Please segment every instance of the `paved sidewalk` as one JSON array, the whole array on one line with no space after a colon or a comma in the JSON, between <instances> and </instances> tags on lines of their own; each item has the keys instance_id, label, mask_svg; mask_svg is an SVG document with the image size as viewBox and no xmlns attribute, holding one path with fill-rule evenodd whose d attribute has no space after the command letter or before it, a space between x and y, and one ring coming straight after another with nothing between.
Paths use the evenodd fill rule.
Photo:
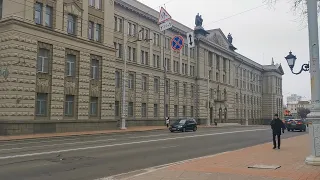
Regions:
<instances>
[{"instance_id":1,"label":"paved sidewalk","mask_svg":"<svg viewBox=\"0 0 320 180\"><path fill-rule=\"evenodd\" d=\"M185 162L150 171L146 173L130 177L131 178L123 178L129 180L210 180L320 180L320 166L310 166L305 164L305 158L310 154L309 143L309 139L308 135L304 135L282 140L282 146L280 150L273 150L271 142L243 149L206 157ZM280 165L281 167L275 170L267 169L253 169L248 167L256 164L265 165Z\"/></svg>"}]
</instances>

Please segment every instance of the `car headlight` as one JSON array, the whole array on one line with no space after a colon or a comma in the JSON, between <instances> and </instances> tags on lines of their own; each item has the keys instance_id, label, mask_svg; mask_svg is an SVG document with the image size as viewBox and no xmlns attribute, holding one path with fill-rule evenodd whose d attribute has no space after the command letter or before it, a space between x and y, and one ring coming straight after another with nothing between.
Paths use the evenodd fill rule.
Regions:
<instances>
[{"instance_id":1,"label":"car headlight","mask_svg":"<svg viewBox=\"0 0 320 180\"><path fill-rule=\"evenodd\" d=\"M178 126L178 128L182 128L182 126Z\"/></svg>"}]
</instances>

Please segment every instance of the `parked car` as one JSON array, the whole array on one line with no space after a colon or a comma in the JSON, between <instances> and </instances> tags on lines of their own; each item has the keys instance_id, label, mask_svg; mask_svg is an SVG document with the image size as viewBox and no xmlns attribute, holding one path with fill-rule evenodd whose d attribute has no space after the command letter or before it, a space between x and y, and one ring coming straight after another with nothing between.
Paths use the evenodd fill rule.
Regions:
<instances>
[{"instance_id":1,"label":"parked car","mask_svg":"<svg viewBox=\"0 0 320 180\"><path fill-rule=\"evenodd\" d=\"M293 119L288 119L284 121L285 127L288 128L288 124L290 124L292 120Z\"/></svg>"},{"instance_id":2,"label":"parked car","mask_svg":"<svg viewBox=\"0 0 320 180\"><path fill-rule=\"evenodd\" d=\"M302 131L306 131L306 124L303 120L299 120L293 119L295 120L289 120L291 121L287 124L286 125L287 130L290 131L299 130L300 132Z\"/></svg>"},{"instance_id":3,"label":"parked car","mask_svg":"<svg viewBox=\"0 0 320 180\"><path fill-rule=\"evenodd\" d=\"M185 132L189 130L190 131L196 131L197 129L197 123L195 119L189 119L185 118L187 119L180 119L176 121L171 125L170 124L169 130L172 132L178 131Z\"/></svg>"}]
</instances>

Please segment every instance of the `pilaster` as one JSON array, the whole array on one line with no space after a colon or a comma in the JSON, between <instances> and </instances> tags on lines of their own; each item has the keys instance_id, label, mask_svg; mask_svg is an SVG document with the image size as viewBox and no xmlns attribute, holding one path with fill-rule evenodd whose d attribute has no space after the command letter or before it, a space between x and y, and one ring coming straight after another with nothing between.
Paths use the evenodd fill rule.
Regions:
<instances>
[{"instance_id":1,"label":"pilaster","mask_svg":"<svg viewBox=\"0 0 320 180\"><path fill-rule=\"evenodd\" d=\"M88 39L88 24L89 26L88 22L89 18L88 20L88 7L89 5L88 0L83 0L82 3L82 25L81 23L82 27L81 25L82 29L81 27L82 31L82 38L87 39Z\"/></svg>"},{"instance_id":2,"label":"pilaster","mask_svg":"<svg viewBox=\"0 0 320 180\"><path fill-rule=\"evenodd\" d=\"M114 55L107 54L102 57L102 91L101 112L101 119L105 119L114 120L115 112L114 104L115 102L115 68ZM121 98L119 105L120 103L120 116L122 113L122 100ZM123 86L123 84L120 85Z\"/></svg>"},{"instance_id":3,"label":"pilaster","mask_svg":"<svg viewBox=\"0 0 320 180\"><path fill-rule=\"evenodd\" d=\"M78 118L79 120L84 119L88 119L89 113L89 107L90 99L89 95L90 95L89 89L90 77L90 61L91 61L90 57L90 53L86 52L81 52L80 54L80 58L79 67L81 67L81 70L79 70L79 87L78 106Z\"/></svg>"},{"instance_id":4,"label":"pilaster","mask_svg":"<svg viewBox=\"0 0 320 180\"><path fill-rule=\"evenodd\" d=\"M51 119L56 120L61 120L63 119L64 111L64 87L65 67L65 63L66 59L65 54L65 48L60 46L54 45L53 48L53 62L52 66L54 74L52 76L52 82L51 109Z\"/></svg>"}]
</instances>

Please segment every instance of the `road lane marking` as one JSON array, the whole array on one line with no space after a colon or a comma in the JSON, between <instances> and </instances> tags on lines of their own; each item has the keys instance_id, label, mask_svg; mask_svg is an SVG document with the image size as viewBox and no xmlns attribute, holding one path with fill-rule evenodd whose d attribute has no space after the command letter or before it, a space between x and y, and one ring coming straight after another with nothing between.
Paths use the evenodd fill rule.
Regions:
<instances>
[{"instance_id":1,"label":"road lane marking","mask_svg":"<svg viewBox=\"0 0 320 180\"><path fill-rule=\"evenodd\" d=\"M0 149L0 152L4 151L17 150L27 149L34 148L45 147L49 147L61 145L67 145L78 144L93 143L98 142L111 141L120 140L118 139L101 139L103 140L86 141L77 142L69 143L56 144L42 145L33 146L17 148ZM170 134L160 134L156 135L144 136L128 137L126 137L124 138L133 139L144 138L155 137L168 135ZM121 140L125 140L127 139L123 139Z\"/></svg>"},{"instance_id":2,"label":"road lane marking","mask_svg":"<svg viewBox=\"0 0 320 180\"><path fill-rule=\"evenodd\" d=\"M0 144L0 147L11 146L23 145L34 144L47 143L60 142L73 141L80 140L84 138L95 138L99 140L100 138L98 137L103 137L110 136L116 138L121 137L119 138L126 137L132 139L143 137L150 137L159 136L168 135L167 133L165 134L160 134L145 136L138 136L130 137L130 136L139 134L137 133L128 133L122 134L116 133L113 133L109 134L105 134L85 135L66 136L62 136L52 137L54 139L49 140L51 138L44 138L26 139L22 141L24 141L26 140L30 142L20 142L23 140L2 141L5 142L10 142L8 143ZM155 132L150 131L146 131L146 135L150 134L154 134ZM216 131L226 127L221 127L223 128L214 128L211 130ZM243 127L233 127L236 129L245 128ZM202 131L200 132L204 132L206 131ZM213 132L210 130L209 130L209 131ZM49 139L48 140L44 140L47 139Z\"/></svg>"},{"instance_id":3,"label":"road lane marking","mask_svg":"<svg viewBox=\"0 0 320 180\"><path fill-rule=\"evenodd\" d=\"M73 141L77 140L77 141L81 140L80 136L79 138L67 138L64 140L61 138L55 140L47 141L34 141L36 140L29 142L20 143L16 143L4 144L0 145L0 147L7 146L27 145L32 144L49 143L53 142L57 142ZM143 136L137 136L129 137L137 134L131 134L119 135L115 135L114 139L115 138L126 138L131 139L146 138L151 137L166 136L171 135L167 133L165 134L159 134ZM209 131L213 132L222 129L214 129L213 131L209 130ZM10 149L14 150L16 148L8 148L4 150L10 150ZM37 147L38 145L37 146L33 146L27 147L25 148ZM205 131L201 131L201 133L208 133ZM100 138L97 138L97 140L100 140ZM45 145L41 145L42 148ZM89 141L84 141L87 142L91 142ZM61 145L61 142L60 144L57 145ZM147 134L152 134L150 133L149 133ZM82 137L84 137L83 135ZM105 137L107 137L106 135ZM0 151L1 153L1 149Z\"/></svg>"},{"instance_id":4,"label":"road lane marking","mask_svg":"<svg viewBox=\"0 0 320 180\"><path fill-rule=\"evenodd\" d=\"M118 139L106 139L104 140L88 141L75 142L71 143L54 144L45 145L33 146L25 147L17 148L1 149L0 148L0 152L4 151L17 150L27 149L34 148L45 147L49 147L61 145L67 145L82 144L89 143L102 142L113 141Z\"/></svg>"},{"instance_id":5,"label":"road lane marking","mask_svg":"<svg viewBox=\"0 0 320 180\"><path fill-rule=\"evenodd\" d=\"M56 142L69 141L82 140L77 138L71 138L73 139L60 140L44 141L36 141L24 143L16 143L6 144L0 145L0 147L5 146L12 146L21 145L36 144L45 143ZM132 135L133 135L135 134L126 134L128 135L123 136L125 135L118 136L116 137L121 137L121 138L123 137L131 139L146 137L152 137L168 135L169 134L161 134L145 136L126 137ZM100 141L100 137L97 141ZM91 142L89 141L83 141L86 142ZM62 144L57 144L60 145ZM35 147L37 146L32 146ZM103 140L102 138L101 140Z\"/></svg>"},{"instance_id":6,"label":"road lane marking","mask_svg":"<svg viewBox=\"0 0 320 180\"><path fill-rule=\"evenodd\" d=\"M168 146L160 147L160 149L174 148L179 146L180 145L175 145L173 146Z\"/></svg>"},{"instance_id":7,"label":"road lane marking","mask_svg":"<svg viewBox=\"0 0 320 180\"><path fill-rule=\"evenodd\" d=\"M94 149L119 146L129 145L146 143L163 141L179 139L193 138L198 137L211 136L215 135L230 134L246 132L261 131L270 130L269 128L267 129L265 128L263 129L245 130L239 131L223 132L219 133L215 133L196 135L188 136L176 137L160 139L156 139L150 140L140 141L123 143L115 144L111 144L96 146L86 147L80 148L68 149L53 151L40 152L38 153L21 154L9 156L6 156L0 157L0 160L18 158L23 157L27 157L52 154L67 152L83 150L87 150Z\"/></svg>"}]
</instances>

